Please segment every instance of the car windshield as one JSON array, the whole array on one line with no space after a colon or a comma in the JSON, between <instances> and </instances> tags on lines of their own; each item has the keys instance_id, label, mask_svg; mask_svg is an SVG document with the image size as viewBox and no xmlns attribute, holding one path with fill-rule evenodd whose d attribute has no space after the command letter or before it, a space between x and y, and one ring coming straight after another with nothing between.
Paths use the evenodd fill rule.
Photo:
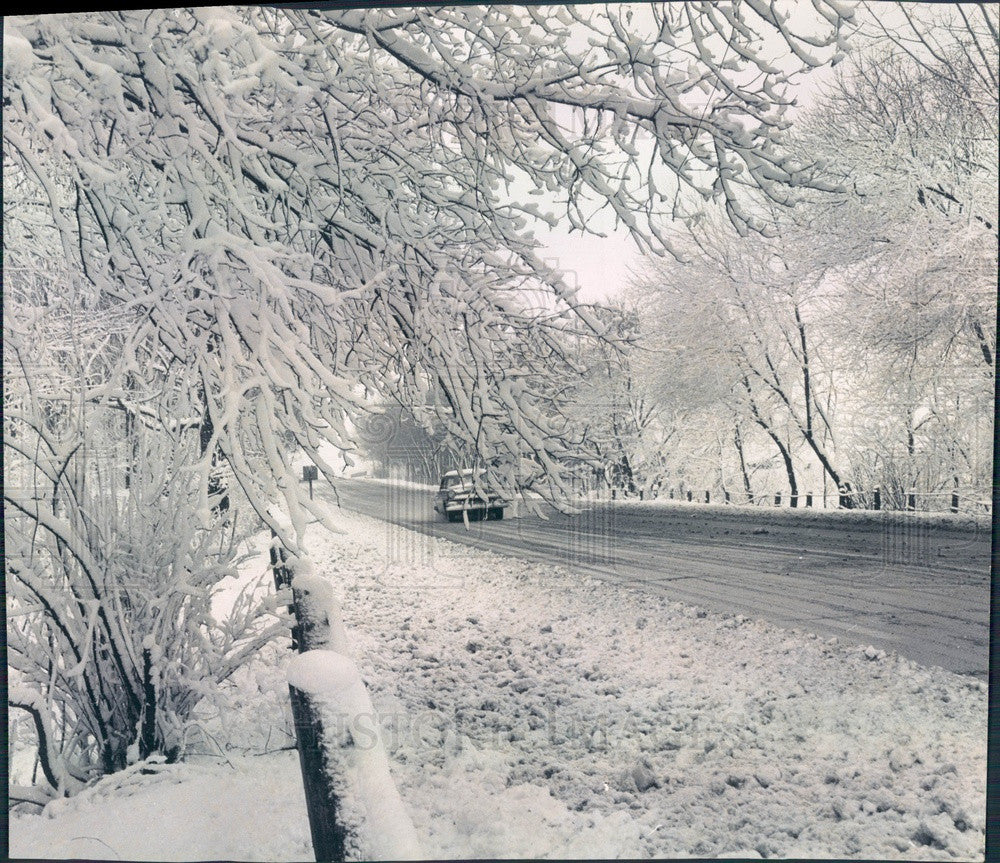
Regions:
<instances>
[{"instance_id":1,"label":"car windshield","mask_svg":"<svg viewBox=\"0 0 1000 863\"><path fill-rule=\"evenodd\" d=\"M443 478L442 486L448 488L452 489L461 487L465 485L471 486L474 472L472 469L466 469L459 472L447 475ZM477 472L480 478L485 475L485 470L481 469Z\"/></svg>"}]
</instances>

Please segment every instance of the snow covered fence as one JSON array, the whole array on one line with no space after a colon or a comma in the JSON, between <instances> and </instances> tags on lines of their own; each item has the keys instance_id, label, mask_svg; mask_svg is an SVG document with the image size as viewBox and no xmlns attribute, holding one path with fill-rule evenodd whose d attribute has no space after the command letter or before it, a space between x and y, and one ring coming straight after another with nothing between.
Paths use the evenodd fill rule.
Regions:
<instances>
[{"instance_id":1,"label":"snow covered fence","mask_svg":"<svg viewBox=\"0 0 1000 863\"><path fill-rule=\"evenodd\" d=\"M328 581L312 572L310 562L299 558L292 568L280 552L271 555L278 584L290 584L294 601L297 656L289 666L287 674L314 852L317 861L418 859L422 856L410 818L405 810L389 770L389 762L378 729L377 717L357 667L349 656L349 645L339 606Z\"/></svg>"},{"instance_id":2,"label":"snow covered fence","mask_svg":"<svg viewBox=\"0 0 1000 863\"><path fill-rule=\"evenodd\" d=\"M288 669L288 679L293 698L293 711L299 743L313 843L317 861L353 859L368 860L418 859L422 857L413 824L406 812L390 772L388 758L380 738L375 711L355 663L349 658L332 650L309 650L294 659Z\"/></svg>"},{"instance_id":3,"label":"snow covered fence","mask_svg":"<svg viewBox=\"0 0 1000 863\"><path fill-rule=\"evenodd\" d=\"M992 510L992 504L979 489L958 489L941 492L919 492L915 489L892 493L876 486L870 490L841 489L833 493L814 494L812 491L794 494L782 492L749 494L721 489L721 498L726 505L766 507L773 503L774 507L814 508L838 510L884 510L918 512L964 514L989 514ZM637 491L639 501L662 499L684 502L708 504L712 502L712 490L697 491L693 488L671 488L665 490ZM618 499L617 490L611 489L611 499Z\"/></svg>"}]
</instances>

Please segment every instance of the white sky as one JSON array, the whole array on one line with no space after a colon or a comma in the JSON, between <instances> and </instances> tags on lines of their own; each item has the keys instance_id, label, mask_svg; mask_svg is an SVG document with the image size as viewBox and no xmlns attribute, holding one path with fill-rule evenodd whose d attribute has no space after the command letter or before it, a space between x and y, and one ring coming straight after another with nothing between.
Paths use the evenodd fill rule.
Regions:
<instances>
[{"instance_id":1,"label":"white sky","mask_svg":"<svg viewBox=\"0 0 1000 863\"><path fill-rule=\"evenodd\" d=\"M556 267L566 274L566 281L570 286L579 288L578 298L585 302L603 301L617 296L629 281L629 266L635 267L641 261L641 256L627 230L623 228L620 234L609 232L607 237L576 234L570 235L564 229L544 233L536 229L536 235L543 245L543 251L539 253L546 263Z\"/></svg>"}]
</instances>

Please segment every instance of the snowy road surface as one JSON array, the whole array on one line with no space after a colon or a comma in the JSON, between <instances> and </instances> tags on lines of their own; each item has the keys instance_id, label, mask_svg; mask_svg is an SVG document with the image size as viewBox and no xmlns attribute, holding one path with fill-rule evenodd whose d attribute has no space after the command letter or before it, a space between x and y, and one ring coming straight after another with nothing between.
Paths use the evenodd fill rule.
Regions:
<instances>
[{"instance_id":1,"label":"snowy road surface","mask_svg":"<svg viewBox=\"0 0 1000 863\"><path fill-rule=\"evenodd\" d=\"M894 651L917 662L986 679L988 667L990 531L965 519L948 526L941 518L903 518L901 514L826 513L736 509L694 504L663 505L601 504L575 518L553 512L547 520L534 516L465 524L443 522L433 511L433 491L377 480L337 480L340 505L425 534L534 561L552 563L721 613L739 613L854 643ZM400 546L391 529L387 527L386 546L394 557L411 555L419 563L421 550ZM333 499L328 488L316 492Z\"/></svg>"}]
</instances>

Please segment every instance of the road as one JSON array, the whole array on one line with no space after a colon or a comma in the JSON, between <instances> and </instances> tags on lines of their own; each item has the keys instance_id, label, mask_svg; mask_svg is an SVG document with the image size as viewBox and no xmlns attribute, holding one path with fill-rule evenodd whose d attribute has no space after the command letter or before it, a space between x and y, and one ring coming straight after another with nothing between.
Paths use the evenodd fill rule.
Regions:
<instances>
[{"instance_id":1,"label":"road","mask_svg":"<svg viewBox=\"0 0 1000 863\"><path fill-rule=\"evenodd\" d=\"M466 524L445 522L432 510L433 492L367 480L338 480L335 492L341 506L423 533L530 560L561 565L593 576L717 612L738 613L850 643L894 651L917 662L987 679L990 581L990 532L982 527L930 525L916 519L893 525L892 518L865 524L782 513L692 505L639 506L602 503L575 517L557 513ZM333 491L326 487L318 493L333 500Z\"/></svg>"}]
</instances>

